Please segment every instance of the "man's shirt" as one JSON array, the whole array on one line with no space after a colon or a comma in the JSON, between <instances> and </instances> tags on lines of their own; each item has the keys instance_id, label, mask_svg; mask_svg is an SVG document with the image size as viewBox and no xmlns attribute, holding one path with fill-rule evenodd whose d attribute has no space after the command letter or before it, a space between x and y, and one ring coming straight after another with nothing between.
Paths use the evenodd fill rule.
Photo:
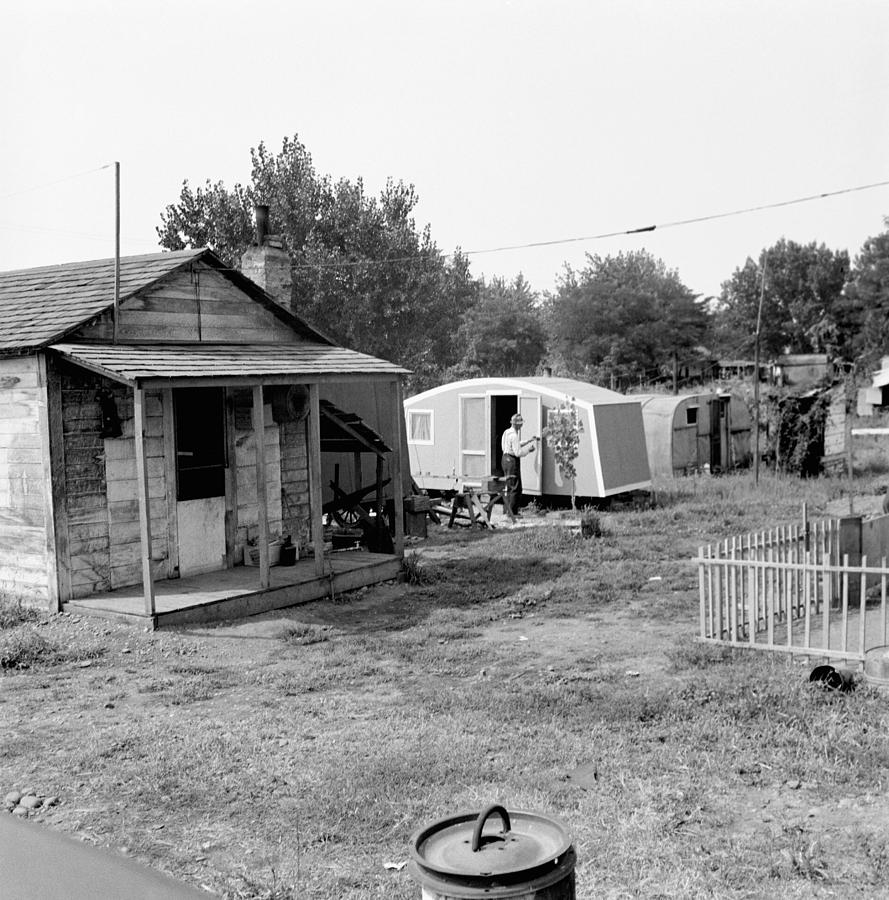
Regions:
<instances>
[{"instance_id":1,"label":"man's shirt","mask_svg":"<svg viewBox=\"0 0 889 900\"><path fill-rule=\"evenodd\" d=\"M522 448L521 443L520 432L512 426L503 433L501 441L502 453L509 454L518 457L525 455L530 451L530 446Z\"/></svg>"}]
</instances>

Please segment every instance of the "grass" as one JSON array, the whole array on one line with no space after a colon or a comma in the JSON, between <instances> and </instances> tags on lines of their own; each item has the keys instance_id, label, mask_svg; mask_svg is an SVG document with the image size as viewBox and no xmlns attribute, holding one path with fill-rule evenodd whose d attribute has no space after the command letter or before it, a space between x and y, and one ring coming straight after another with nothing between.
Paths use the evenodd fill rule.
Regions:
<instances>
[{"instance_id":1,"label":"grass","mask_svg":"<svg viewBox=\"0 0 889 900\"><path fill-rule=\"evenodd\" d=\"M229 898L415 898L420 892L404 870L385 867L408 859L410 834L431 820L495 803L557 815L568 826L578 852L577 897L875 897L889 894L889 716L885 696L862 683L852 694L833 694L807 682L809 667L783 658L696 643L697 585L692 559L698 544L799 519L803 500L814 519L845 498L849 483L824 479L806 483L744 476L678 480L662 487L654 509L601 512L602 535L587 541L572 529L547 525L493 532L438 529L410 555L416 576L407 583L316 603L239 627L150 633L68 617L12 623L0 635L25 644L37 634L50 647L22 667L7 667L0 688L0 786L4 792L28 783L62 801L39 815L47 825L105 844ZM877 476L855 482L861 499L879 488ZM91 667L80 669L66 653L93 654Z\"/></svg>"}]
</instances>

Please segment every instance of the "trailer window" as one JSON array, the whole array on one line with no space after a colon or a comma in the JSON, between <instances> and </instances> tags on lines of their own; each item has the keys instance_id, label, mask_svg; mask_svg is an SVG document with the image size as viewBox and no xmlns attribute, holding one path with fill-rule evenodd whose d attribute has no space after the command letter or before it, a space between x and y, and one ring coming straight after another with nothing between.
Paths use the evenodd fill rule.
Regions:
<instances>
[{"instance_id":1,"label":"trailer window","mask_svg":"<svg viewBox=\"0 0 889 900\"><path fill-rule=\"evenodd\" d=\"M686 408L686 425L696 425L698 421L698 407L695 406Z\"/></svg>"},{"instance_id":2,"label":"trailer window","mask_svg":"<svg viewBox=\"0 0 889 900\"><path fill-rule=\"evenodd\" d=\"M409 439L411 443L420 444L433 444L433 431L432 410L409 410L408 415L408 419Z\"/></svg>"}]
</instances>

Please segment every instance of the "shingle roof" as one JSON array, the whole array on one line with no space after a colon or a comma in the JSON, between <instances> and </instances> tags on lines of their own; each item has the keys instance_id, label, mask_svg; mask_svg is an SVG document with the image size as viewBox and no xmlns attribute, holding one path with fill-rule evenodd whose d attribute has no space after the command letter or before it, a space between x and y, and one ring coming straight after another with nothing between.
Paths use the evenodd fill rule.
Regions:
<instances>
[{"instance_id":1,"label":"shingle roof","mask_svg":"<svg viewBox=\"0 0 889 900\"><path fill-rule=\"evenodd\" d=\"M0 351L34 350L60 340L114 304L114 258L3 272L0 272ZM247 294L286 321L298 332L309 339L331 343L328 339L297 317L282 308L258 286L240 273L226 268L211 251L202 248L120 258L120 302L179 268L199 259L217 270Z\"/></svg>"},{"instance_id":2,"label":"shingle roof","mask_svg":"<svg viewBox=\"0 0 889 900\"><path fill-rule=\"evenodd\" d=\"M112 378L130 383L174 379L247 378L283 376L378 375L403 375L406 370L389 362L341 347L314 343L281 344L277 345L255 344L124 345L59 343L51 345L50 349L83 366Z\"/></svg>"}]
</instances>

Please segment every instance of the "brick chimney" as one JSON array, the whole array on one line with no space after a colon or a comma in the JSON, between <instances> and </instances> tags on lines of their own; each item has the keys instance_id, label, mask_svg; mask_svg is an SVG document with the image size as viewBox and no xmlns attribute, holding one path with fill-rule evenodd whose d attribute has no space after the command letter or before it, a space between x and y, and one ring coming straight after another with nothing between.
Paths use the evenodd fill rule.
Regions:
<instances>
[{"instance_id":1,"label":"brick chimney","mask_svg":"<svg viewBox=\"0 0 889 900\"><path fill-rule=\"evenodd\" d=\"M255 243L246 250L241 258L241 269L242 273L265 289L280 305L293 312L291 262L289 255L284 249L280 235L269 234L269 206L258 204L255 208L255 220L256 224Z\"/></svg>"}]
</instances>

